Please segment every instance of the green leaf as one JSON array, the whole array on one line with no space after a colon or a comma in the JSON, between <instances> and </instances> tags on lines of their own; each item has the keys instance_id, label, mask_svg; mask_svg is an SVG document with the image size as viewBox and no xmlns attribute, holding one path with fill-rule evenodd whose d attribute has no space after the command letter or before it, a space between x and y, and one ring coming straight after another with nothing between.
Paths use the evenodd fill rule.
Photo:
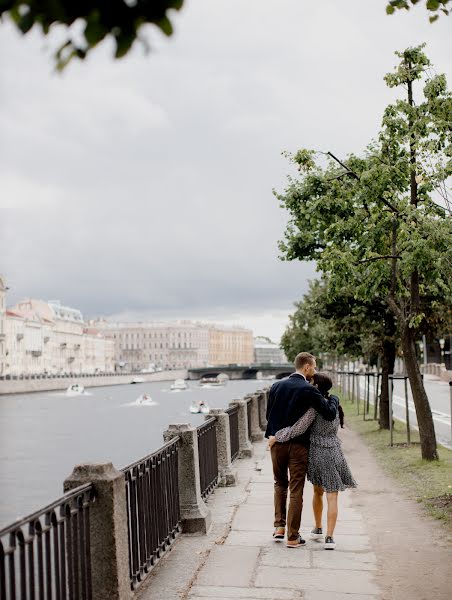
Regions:
<instances>
[{"instance_id":1,"label":"green leaf","mask_svg":"<svg viewBox=\"0 0 452 600\"><path fill-rule=\"evenodd\" d=\"M171 23L167 17L164 17L155 22L157 23L156 24L167 36L171 36L173 32L173 28Z\"/></svg>"},{"instance_id":2,"label":"green leaf","mask_svg":"<svg viewBox=\"0 0 452 600\"><path fill-rule=\"evenodd\" d=\"M84 31L85 38L89 45L89 46L94 47L98 43L105 37L108 32L108 28L97 20L92 19L88 21Z\"/></svg>"},{"instance_id":3,"label":"green leaf","mask_svg":"<svg viewBox=\"0 0 452 600\"><path fill-rule=\"evenodd\" d=\"M427 0L426 6L428 10L436 11L440 7L440 3L439 0Z\"/></svg>"},{"instance_id":4,"label":"green leaf","mask_svg":"<svg viewBox=\"0 0 452 600\"><path fill-rule=\"evenodd\" d=\"M115 58L121 58L127 54L131 48L135 40L136 36L135 32L122 32L116 35L116 45Z\"/></svg>"},{"instance_id":5,"label":"green leaf","mask_svg":"<svg viewBox=\"0 0 452 600\"><path fill-rule=\"evenodd\" d=\"M439 15L434 15L429 17L429 22L432 23L436 21L439 17Z\"/></svg>"},{"instance_id":6,"label":"green leaf","mask_svg":"<svg viewBox=\"0 0 452 600\"><path fill-rule=\"evenodd\" d=\"M386 8L386 13L389 14L389 15L394 13L395 11L395 7L390 5L389 4Z\"/></svg>"}]
</instances>

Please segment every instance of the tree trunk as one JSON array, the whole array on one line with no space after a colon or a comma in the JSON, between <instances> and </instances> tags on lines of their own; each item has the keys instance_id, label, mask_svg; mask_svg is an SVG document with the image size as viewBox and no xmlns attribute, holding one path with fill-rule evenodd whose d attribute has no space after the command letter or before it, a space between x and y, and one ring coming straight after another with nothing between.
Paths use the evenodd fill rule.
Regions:
<instances>
[{"instance_id":1,"label":"tree trunk","mask_svg":"<svg viewBox=\"0 0 452 600\"><path fill-rule=\"evenodd\" d=\"M405 365L410 383L412 393L415 406L420 437L422 458L428 460L438 460L436 437L430 405L423 383L418 363L416 357L414 331L406 325L402 328L401 339Z\"/></svg>"},{"instance_id":2,"label":"tree trunk","mask_svg":"<svg viewBox=\"0 0 452 600\"><path fill-rule=\"evenodd\" d=\"M380 429L390 429L389 416L389 375L393 374L395 361L396 347L394 341L388 340L383 341L383 351L381 357L382 370L381 377L381 389L379 403L380 403L379 412L379 425Z\"/></svg>"}]
</instances>

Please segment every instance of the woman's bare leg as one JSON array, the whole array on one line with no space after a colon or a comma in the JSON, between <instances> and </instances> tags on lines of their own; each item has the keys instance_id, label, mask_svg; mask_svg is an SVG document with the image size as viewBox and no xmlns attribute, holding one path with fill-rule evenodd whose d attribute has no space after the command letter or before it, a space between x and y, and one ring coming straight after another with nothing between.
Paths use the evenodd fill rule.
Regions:
<instances>
[{"instance_id":1,"label":"woman's bare leg","mask_svg":"<svg viewBox=\"0 0 452 600\"><path fill-rule=\"evenodd\" d=\"M327 512L327 537L329 536L333 537L334 531L336 524L338 512L338 492L327 492L327 503L328 507Z\"/></svg>"},{"instance_id":2,"label":"woman's bare leg","mask_svg":"<svg viewBox=\"0 0 452 600\"><path fill-rule=\"evenodd\" d=\"M324 491L322 487L314 485L313 504L312 502L313 507L313 511L315 520L315 528L322 528L323 499L323 495Z\"/></svg>"}]
</instances>

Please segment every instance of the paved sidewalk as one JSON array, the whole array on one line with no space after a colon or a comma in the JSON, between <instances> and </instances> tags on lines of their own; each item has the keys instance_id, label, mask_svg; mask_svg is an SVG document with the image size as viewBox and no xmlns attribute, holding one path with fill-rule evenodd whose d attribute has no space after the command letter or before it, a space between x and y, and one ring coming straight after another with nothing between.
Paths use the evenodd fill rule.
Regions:
<instances>
[{"instance_id":1,"label":"paved sidewalk","mask_svg":"<svg viewBox=\"0 0 452 600\"><path fill-rule=\"evenodd\" d=\"M263 443L255 447L257 466L246 489L246 497L235 513L229 534L223 544L215 546L197 576L188 596L190 600L243 598L285 600L302 598L308 600L369 600L378 598L379 590L374 582L373 573L376 569L376 558L370 547L369 537L366 533L362 517L358 510L351 507L352 491L342 494L340 500L340 515L335 535L337 546L335 551L325 551L321 542L309 540L307 535L312 526L312 486L307 482L301 532L308 542L304 548L288 549L284 543L275 543L271 538L273 518L273 482L270 457Z\"/></svg>"},{"instance_id":2,"label":"paved sidewalk","mask_svg":"<svg viewBox=\"0 0 452 600\"><path fill-rule=\"evenodd\" d=\"M154 569L140 594L140 600L180 599L199 600L257 599L274 600L375 600L381 596L373 577L377 569L377 558L372 550L360 510L352 506L353 498L359 491L347 491L340 495L339 519L335 535L336 551L324 551L322 542L308 540L308 534L312 526L312 486L307 482L305 488L305 502L301 531L307 542L305 547L290 550L282 543L275 543L271 538L273 527L273 484L270 456L265 443L254 444L254 458L236 461L239 472L239 483L237 487L217 489L208 502L212 515L213 526L207 536L182 536L168 556Z\"/></svg>"}]
</instances>

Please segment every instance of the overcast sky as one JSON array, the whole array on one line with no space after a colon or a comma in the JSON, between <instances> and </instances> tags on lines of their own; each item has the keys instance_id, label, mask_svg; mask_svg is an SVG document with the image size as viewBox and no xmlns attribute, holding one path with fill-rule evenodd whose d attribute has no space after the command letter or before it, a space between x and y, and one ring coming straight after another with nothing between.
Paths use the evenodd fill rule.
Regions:
<instances>
[{"instance_id":1,"label":"overcast sky","mask_svg":"<svg viewBox=\"0 0 452 600\"><path fill-rule=\"evenodd\" d=\"M361 151L377 132L384 107L393 97L381 77L395 65L394 50L423 42L438 72L445 72L452 82L452 16L431 25L423 7L389 17L385 13L386 0L213 0L186 0L186 7L173 17L177 33L167 40L151 28L147 32L153 51L147 56L139 45L122 61L111 60L112 47L105 43L84 62L73 62L62 75L55 74L50 55L56 44L37 32L22 39L8 23L0 24L0 191L1 215L0 268L10 287L8 304L27 296L55 300L80 308L87 318L99 315L127 318L203 318L251 326L257 334L280 338L293 302L300 298L316 271L311 264L279 262L277 241L282 237L287 217L272 194L272 188L283 189L289 166L280 151L307 147L332 151L339 156Z\"/></svg>"}]
</instances>

